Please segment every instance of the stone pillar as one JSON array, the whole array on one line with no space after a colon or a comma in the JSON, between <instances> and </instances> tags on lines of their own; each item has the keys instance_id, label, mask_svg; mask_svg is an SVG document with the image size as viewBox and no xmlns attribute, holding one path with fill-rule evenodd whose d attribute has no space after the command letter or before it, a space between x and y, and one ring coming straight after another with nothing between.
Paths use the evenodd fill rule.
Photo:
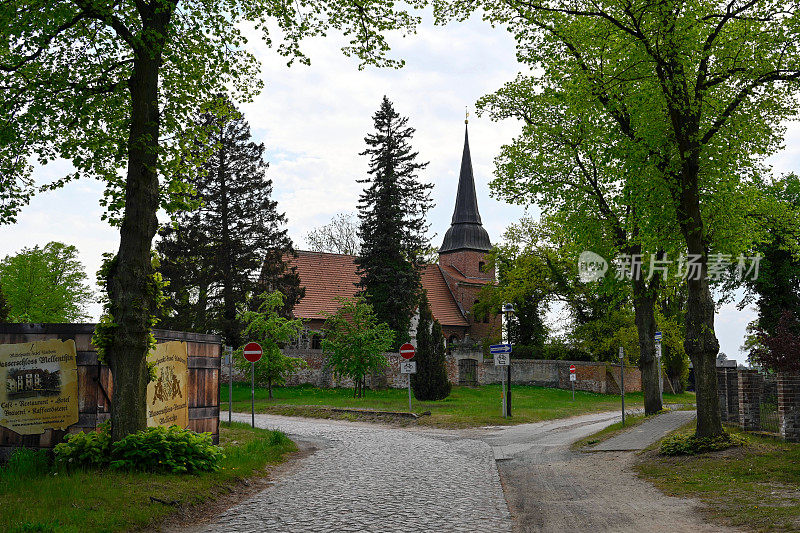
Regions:
<instances>
[{"instance_id":1,"label":"stone pillar","mask_svg":"<svg viewBox=\"0 0 800 533\"><path fill-rule=\"evenodd\" d=\"M740 424L739 415L739 397L738 372L735 367L730 367L726 369L727 410L728 408L728 423L738 425Z\"/></svg>"},{"instance_id":2,"label":"stone pillar","mask_svg":"<svg viewBox=\"0 0 800 533\"><path fill-rule=\"evenodd\" d=\"M726 368L721 368L716 368L717 376L717 384L718 398L721 420L723 423L728 421L728 400L727 385Z\"/></svg>"},{"instance_id":3,"label":"stone pillar","mask_svg":"<svg viewBox=\"0 0 800 533\"><path fill-rule=\"evenodd\" d=\"M778 411L781 437L788 441L795 442L800 442L800 373L796 372L782 372L777 374L778 404Z\"/></svg>"},{"instance_id":4,"label":"stone pillar","mask_svg":"<svg viewBox=\"0 0 800 533\"><path fill-rule=\"evenodd\" d=\"M745 430L752 431L757 431L761 430L760 409L761 397L762 393L763 377L755 370L738 370L739 404L739 419L741 427Z\"/></svg>"}]
</instances>

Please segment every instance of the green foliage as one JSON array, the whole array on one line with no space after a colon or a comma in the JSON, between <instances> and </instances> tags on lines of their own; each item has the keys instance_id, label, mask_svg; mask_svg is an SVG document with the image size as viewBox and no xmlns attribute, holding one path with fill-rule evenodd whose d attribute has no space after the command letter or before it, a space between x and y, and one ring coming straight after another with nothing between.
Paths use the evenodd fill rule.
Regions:
<instances>
[{"instance_id":1,"label":"green foliage","mask_svg":"<svg viewBox=\"0 0 800 533\"><path fill-rule=\"evenodd\" d=\"M9 312L8 319L13 322L74 322L87 319L86 307L92 301L93 293L86 282L87 278L83 264L79 261L77 247L57 242L51 242L42 247L24 248L15 255L7 255L0 263L0 276ZM0 294L0 309L4 306Z\"/></svg>"},{"instance_id":2,"label":"green foliage","mask_svg":"<svg viewBox=\"0 0 800 533\"><path fill-rule=\"evenodd\" d=\"M416 162L418 152L413 152L410 143L415 130L407 125L409 119L399 115L385 95L379 109L373 116L375 132L364 138L368 148L361 154L369 156L369 177L358 182L367 184L359 199L359 209L361 248L359 256L356 260L363 297L374 309L378 321L388 324L394 333L395 347L407 341L411 318L417 305L421 284L420 277L421 253L428 247L428 240L425 234L428 228L427 213L431 206L430 191L433 185L420 182L417 174L429 164Z\"/></svg>"},{"instance_id":3,"label":"green foliage","mask_svg":"<svg viewBox=\"0 0 800 533\"><path fill-rule=\"evenodd\" d=\"M723 433L723 434L711 437L698 437L694 434L677 434L669 436L662 440L660 446L660 454L669 456L694 455L723 450L731 447L742 446L746 446L749 442L745 436L739 434Z\"/></svg>"},{"instance_id":4,"label":"green foliage","mask_svg":"<svg viewBox=\"0 0 800 533\"><path fill-rule=\"evenodd\" d=\"M56 445L54 451L55 463L58 467L67 469L84 468L108 468L115 470L178 474L183 473L193 473L216 470L223 455L220 449L212 444L211 437L208 433L199 434L177 426L163 427L153 427L131 434L116 442L111 444L110 423L103 423L94 432L73 434L66 437L66 442Z\"/></svg>"},{"instance_id":5,"label":"green foliage","mask_svg":"<svg viewBox=\"0 0 800 533\"><path fill-rule=\"evenodd\" d=\"M9 478L22 479L35 477L43 475L49 472L50 468L50 462L47 450L38 450L22 447L14 450L11 454L7 464L0 468L0 480L8 481Z\"/></svg>"},{"instance_id":6,"label":"green foliage","mask_svg":"<svg viewBox=\"0 0 800 533\"><path fill-rule=\"evenodd\" d=\"M322 350L327 356L327 364L337 375L350 377L355 383L356 395L362 389L366 374L389 366L384 353L390 349L394 340L394 333L386 323L378 323L373 307L362 298L349 299L339 298L340 306L336 313L327 315L322 343Z\"/></svg>"},{"instance_id":7,"label":"green foliage","mask_svg":"<svg viewBox=\"0 0 800 533\"><path fill-rule=\"evenodd\" d=\"M260 295L261 303L257 311L245 311L239 318L244 325L243 338L248 342L256 342L261 345L263 352L262 358L254 365L256 383L269 386L269 398L272 398L272 385L283 385L287 375L307 366L303 359L289 357L283 354L281 347L299 335L303 328L302 319L288 319L280 315L280 311L283 307L283 294L277 291ZM234 363L238 370L247 376L251 370L251 363L244 359L242 346L237 351Z\"/></svg>"},{"instance_id":8,"label":"green foliage","mask_svg":"<svg viewBox=\"0 0 800 533\"><path fill-rule=\"evenodd\" d=\"M658 328L662 333L662 366L666 375L671 381L676 393L683 392L687 383L689 374L689 359L684 347L684 337L681 329L675 318L658 316Z\"/></svg>"},{"instance_id":9,"label":"green foliage","mask_svg":"<svg viewBox=\"0 0 800 533\"><path fill-rule=\"evenodd\" d=\"M416 399L422 401L432 401L446 399L452 390L447 375L445 357L445 346L441 326L438 321L433 319L427 297L423 292L419 306L419 320L416 335L416 351L414 359L417 372L410 375L411 385Z\"/></svg>"},{"instance_id":10,"label":"green foliage","mask_svg":"<svg viewBox=\"0 0 800 533\"><path fill-rule=\"evenodd\" d=\"M7 322L10 311L8 307L8 303L3 292L2 288L2 284L0 282L0 323Z\"/></svg>"}]
</instances>

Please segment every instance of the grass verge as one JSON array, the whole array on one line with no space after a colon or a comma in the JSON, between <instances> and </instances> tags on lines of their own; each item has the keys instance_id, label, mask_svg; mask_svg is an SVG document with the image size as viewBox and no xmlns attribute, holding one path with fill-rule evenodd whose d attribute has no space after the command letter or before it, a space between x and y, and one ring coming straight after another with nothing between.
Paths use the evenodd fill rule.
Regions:
<instances>
[{"instance_id":1,"label":"grass verge","mask_svg":"<svg viewBox=\"0 0 800 533\"><path fill-rule=\"evenodd\" d=\"M268 466L281 462L287 453L296 450L294 443L281 433L262 429L252 429L246 424L234 424L229 428L226 423L220 425L220 444L226 456L219 471L196 475L161 475L104 471L78 471L67 474L62 472L54 473L33 468L15 472L0 468L0 531L11 533L36 532L78 533L99 531L122 531L152 527L167 518L178 510L204 503L230 491L241 480L262 475Z\"/></svg>"},{"instance_id":2,"label":"grass verge","mask_svg":"<svg viewBox=\"0 0 800 533\"><path fill-rule=\"evenodd\" d=\"M488 385L480 387L454 387L450 396L444 400L432 402L412 401L412 411L419 414L430 411L431 415L419 418L414 424L447 428L458 428L527 423L568 417L588 413L620 409L620 396L577 391L573 402L570 390L518 385L512 387L512 417L505 419L501 416L500 385ZM273 388L275 400L267 401L267 390L256 388L255 412L283 415L372 420L376 417L355 415L336 416L321 407L338 407L398 411L408 411L407 389L392 389L368 391L364 399L352 398L352 389L323 389L310 386ZM245 383L233 383L233 411L250 412L250 385ZM690 404L696 400L692 393L677 395L665 394L665 403ZM643 406L642 393L626 394L626 407ZM221 389L221 419L226 420L228 388L224 383ZM398 423L408 424L407 420Z\"/></svg>"},{"instance_id":3,"label":"grass verge","mask_svg":"<svg viewBox=\"0 0 800 533\"><path fill-rule=\"evenodd\" d=\"M800 445L784 442L768 437L746 434L750 442L748 446L730 448L726 450L693 456L667 457L659 455L657 447L646 450L639 457L636 467L639 476L652 482L665 493L677 496L698 498L705 504L704 512L712 520L727 525L742 527L752 531L800 531ZM742 433L734 428L727 428L733 433ZM693 432L691 427L680 431Z\"/></svg>"},{"instance_id":4,"label":"grass verge","mask_svg":"<svg viewBox=\"0 0 800 533\"><path fill-rule=\"evenodd\" d=\"M579 451L584 448L588 450L597 445L607 440L639 425L649 418L656 415L647 416L642 414L638 415L626 415L626 421L623 427L621 421L612 424L593 434L574 442L569 448L574 451Z\"/></svg>"}]
</instances>

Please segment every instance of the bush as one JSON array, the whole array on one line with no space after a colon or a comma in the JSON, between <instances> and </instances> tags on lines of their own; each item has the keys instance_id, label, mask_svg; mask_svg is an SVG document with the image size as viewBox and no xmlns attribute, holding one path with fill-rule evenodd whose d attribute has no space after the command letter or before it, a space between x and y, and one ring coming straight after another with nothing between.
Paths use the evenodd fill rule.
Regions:
<instances>
[{"instance_id":1,"label":"bush","mask_svg":"<svg viewBox=\"0 0 800 533\"><path fill-rule=\"evenodd\" d=\"M58 444L54 450L56 464L61 467L74 468L91 468L108 467L115 470L142 471L157 473L192 473L216 470L223 455L219 448L212 444L211 437L208 433L199 434L187 429L182 429L177 426L149 428L127 436L116 443L111 443L109 422L99 425L97 432L81 433L67 436L66 442Z\"/></svg>"},{"instance_id":2,"label":"bush","mask_svg":"<svg viewBox=\"0 0 800 533\"><path fill-rule=\"evenodd\" d=\"M43 450L36 450L22 447L13 451L8 462L0 471L0 477L6 477L27 478L40 476L49 472L50 468L50 463L47 451Z\"/></svg>"},{"instance_id":3,"label":"bush","mask_svg":"<svg viewBox=\"0 0 800 533\"><path fill-rule=\"evenodd\" d=\"M660 454L670 456L693 455L722 450L732 447L745 445L749 442L746 437L737 434L723 433L722 435L714 437L698 437L693 434L678 434L670 436L662 440L660 447Z\"/></svg>"}]
</instances>

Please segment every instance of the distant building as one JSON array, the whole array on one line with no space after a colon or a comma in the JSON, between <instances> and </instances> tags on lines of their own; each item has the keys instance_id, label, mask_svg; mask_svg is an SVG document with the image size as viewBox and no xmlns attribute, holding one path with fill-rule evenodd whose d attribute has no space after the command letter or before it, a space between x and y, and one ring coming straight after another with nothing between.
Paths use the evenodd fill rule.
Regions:
<instances>
[{"instance_id":1,"label":"distant building","mask_svg":"<svg viewBox=\"0 0 800 533\"><path fill-rule=\"evenodd\" d=\"M472 312L479 291L486 285L495 282L494 271L485 271L485 255L491 248L489 235L483 227L478 208L467 130L466 132L454 212L450 226L445 235L439 251L439 263L424 265L421 275L422 286L427 293L433 315L440 323L449 345L480 340L490 336L499 336L500 321L497 315L476 320ZM334 313L338 308L338 297L350 298L356 294L359 280L354 256L319 252L299 251L298 256L290 261L296 270L306 294L293 309L293 316L307 320L307 330L297 343L302 348L319 348L320 334L326 313ZM416 334L412 327L412 337Z\"/></svg>"}]
</instances>

